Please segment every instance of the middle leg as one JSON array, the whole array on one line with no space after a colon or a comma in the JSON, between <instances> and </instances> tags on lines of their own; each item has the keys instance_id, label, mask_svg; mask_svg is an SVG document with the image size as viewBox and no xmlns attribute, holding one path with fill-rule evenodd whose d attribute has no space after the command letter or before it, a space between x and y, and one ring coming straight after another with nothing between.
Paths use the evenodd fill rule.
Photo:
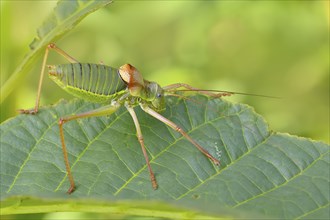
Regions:
<instances>
[{"instance_id":1,"label":"middle leg","mask_svg":"<svg viewBox=\"0 0 330 220\"><path fill-rule=\"evenodd\" d=\"M216 165L220 165L220 161L212 156L209 152L200 145L193 139L180 127L173 122L163 116L150 108L146 105L144 105L140 104L141 108L147 113L164 123L170 127L174 130L180 133L199 150L207 157L212 160L212 162Z\"/></svg>"},{"instance_id":2,"label":"middle leg","mask_svg":"<svg viewBox=\"0 0 330 220\"><path fill-rule=\"evenodd\" d=\"M151 167L148 156L146 150L143 137L142 134L138 120L138 119L133 108L127 105L125 105L125 106L130 114L134 122L136 128L137 134L138 139L140 143L142 151L144 155L147 165L150 175L150 177L153 189L157 189L158 185L154 174Z\"/></svg>"}]
</instances>

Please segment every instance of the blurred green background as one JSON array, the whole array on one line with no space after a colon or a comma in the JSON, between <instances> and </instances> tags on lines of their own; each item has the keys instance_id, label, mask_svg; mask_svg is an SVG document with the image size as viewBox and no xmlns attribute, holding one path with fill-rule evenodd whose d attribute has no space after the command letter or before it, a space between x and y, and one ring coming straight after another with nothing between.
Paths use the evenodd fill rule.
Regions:
<instances>
[{"instance_id":1,"label":"blurred green background","mask_svg":"<svg viewBox=\"0 0 330 220\"><path fill-rule=\"evenodd\" d=\"M227 100L249 104L268 121L271 130L283 132L329 142L329 1L199 1L119 1L86 17L78 26L56 43L63 49L82 62L102 62L114 67L118 67L126 63L130 63L137 67L147 79L156 81L163 85L179 82L187 83L197 87L208 89L218 89L284 97L280 100L236 95ZM1 1L1 84L2 86L22 60L36 34L36 30L56 5L56 1ZM41 62L41 58L33 69L1 106L1 122L17 114L16 109L33 107L37 90L37 86ZM72 99L46 77L43 87L41 105L54 104L61 98ZM53 64L66 62L63 58L52 52L48 63ZM34 219L48 219L50 214L45 215L32 215ZM23 216L6 216L5 219L29 218L28 214ZM57 214L57 219L67 218L67 214ZM78 214L80 220L91 216Z\"/></svg>"},{"instance_id":2,"label":"blurred green background","mask_svg":"<svg viewBox=\"0 0 330 220\"><path fill-rule=\"evenodd\" d=\"M283 132L329 142L329 1L165 1L118 1L88 16L74 29L56 43L63 49L82 62L102 62L114 67L118 67L126 63L130 63L137 67L147 79L159 82L162 85L179 82L187 83L200 88L226 90L284 97L280 100L237 95L226 99L249 104L268 121L271 130ZM36 34L36 30L56 5L56 1L1 1L1 84L2 86L22 60ZM41 58L33 69L1 106L1 121L16 115L16 109L33 107L37 90L37 86L41 62ZM72 99L46 77L42 93L41 105L54 104L61 98ZM52 52L48 64L65 63L65 59Z\"/></svg>"}]
</instances>

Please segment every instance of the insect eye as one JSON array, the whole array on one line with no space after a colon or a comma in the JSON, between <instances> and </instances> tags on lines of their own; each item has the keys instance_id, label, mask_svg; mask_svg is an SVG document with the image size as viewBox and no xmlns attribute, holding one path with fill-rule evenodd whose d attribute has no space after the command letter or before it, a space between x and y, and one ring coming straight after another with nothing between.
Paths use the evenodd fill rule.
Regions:
<instances>
[{"instance_id":1,"label":"insect eye","mask_svg":"<svg viewBox=\"0 0 330 220\"><path fill-rule=\"evenodd\" d=\"M162 96L162 94L158 93L157 96L157 98L161 98Z\"/></svg>"}]
</instances>

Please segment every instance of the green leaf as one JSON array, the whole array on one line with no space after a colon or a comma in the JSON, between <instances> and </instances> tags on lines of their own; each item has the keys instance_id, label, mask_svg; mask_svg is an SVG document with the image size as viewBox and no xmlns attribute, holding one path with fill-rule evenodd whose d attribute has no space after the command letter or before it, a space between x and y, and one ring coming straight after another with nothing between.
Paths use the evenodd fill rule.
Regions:
<instances>
[{"instance_id":1,"label":"green leaf","mask_svg":"<svg viewBox=\"0 0 330 220\"><path fill-rule=\"evenodd\" d=\"M238 217L236 218L259 216L285 219L300 218L329 218L329 145L304 138L270 132L263 118L255 113L251 107L218 99L209 99L203 96L193 96L186 100L168 97L166 110L162 114L179 125L213 155L220 158L222 164L217 167L180 134L143 112L139 107L135 108L140 122L145 142L159 186L157 190L152 189L146 164L137 138L133 122L128 112L123 108L111 116L87 118L69 122L64 125L64 133L73 174L78 188L72 195L65 194L69 187L59 137L58 119L62 116L84 112L98 107L100 105L77 100L67 102L61 101L56 105L42 108L37 115L19 115L1 124L1 214L60 211L83 211L108 212L120 214L175 218Z\"/></svg>"},{"instance_id":2,"label":"green leaf","mask_svg":"<svg viewBox=\"0 0 330 220\"><path fill-rule=\"evenodd\" d=\"M57 5L54 9L54 11L44 23L38 28L37 33L38 34L30 45L30 49L31 49L24 59L11 76L4 84L1 89L0 103L2 103L17 85L26 76L28 72L32 67L36 60L43 54L45 50L45 46L51 42L55 41L72 29L85 17L96 10L109 4L113 1L109 0L103 0L85 1L81 0L71 1L62 0L58 1Z\"/></svg>"}]
</instances>

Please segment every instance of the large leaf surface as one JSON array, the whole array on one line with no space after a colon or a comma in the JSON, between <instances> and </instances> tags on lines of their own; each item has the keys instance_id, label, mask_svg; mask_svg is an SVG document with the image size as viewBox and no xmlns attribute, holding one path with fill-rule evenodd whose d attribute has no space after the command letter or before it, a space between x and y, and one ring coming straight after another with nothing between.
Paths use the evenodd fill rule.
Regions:
<instances>
[{"instance_id":1,"label":"large leaf surface","mask_svg":"<svg viewBox=\"0 0 330 220\"><path fill-rule=\"evenodd\" d=\"M69 186L64 165L57 124L59 117L95 109L99 105L76 100L67 103L62 101L52 107L45 107L36 115L20 115L3 123L0 128L1 136L1 194L3 214L16 213L58 211L81 211L89 209L96 211L107 211L125 214L133 214L128 207L135 208L137 214L179 218L188 209L205 213L209 216L223 216L227 207L278 218L329 218L329 145L284 134L270 133L264 120L246 105L236 104L221 100L210 100L202 96L194 96L192 101L185 101L172 98L168 99L167 109L162 114L179 125L213 155L220 158L222 164L218 168L182 136L136 107L137 113L151 161L159 186L157 190L152 189L143 155L136 137L134 124L128 112L123 108L111 116L82 119L64 124L65 136L74 177L78 188L71 196L65 193ZM205 215L195 215L198 219Z\"/></svg>"},{"instance_id":2,"label":"large leaf surface","mask_svg":"<svg viewBox=\"0 0 330 220\"><path fill-rule=\"evenodd\" d=\"M85 17L89 14L100 8L105 6L112 2L111 0L99 0L89 1L75 0L71 1L61 0L63 1L58 1L57 5L54 9L54 11L43 23L37 30L37 35L33 41L30 45L30 49L31 49L24 59L11 76L5 83L1 88L1 92L0 103L2 103L11 92L29 71L38 57L40 57L45 50L45 46L51 42L56 40L72 29Z\"/></svg>"}]
</instances>

